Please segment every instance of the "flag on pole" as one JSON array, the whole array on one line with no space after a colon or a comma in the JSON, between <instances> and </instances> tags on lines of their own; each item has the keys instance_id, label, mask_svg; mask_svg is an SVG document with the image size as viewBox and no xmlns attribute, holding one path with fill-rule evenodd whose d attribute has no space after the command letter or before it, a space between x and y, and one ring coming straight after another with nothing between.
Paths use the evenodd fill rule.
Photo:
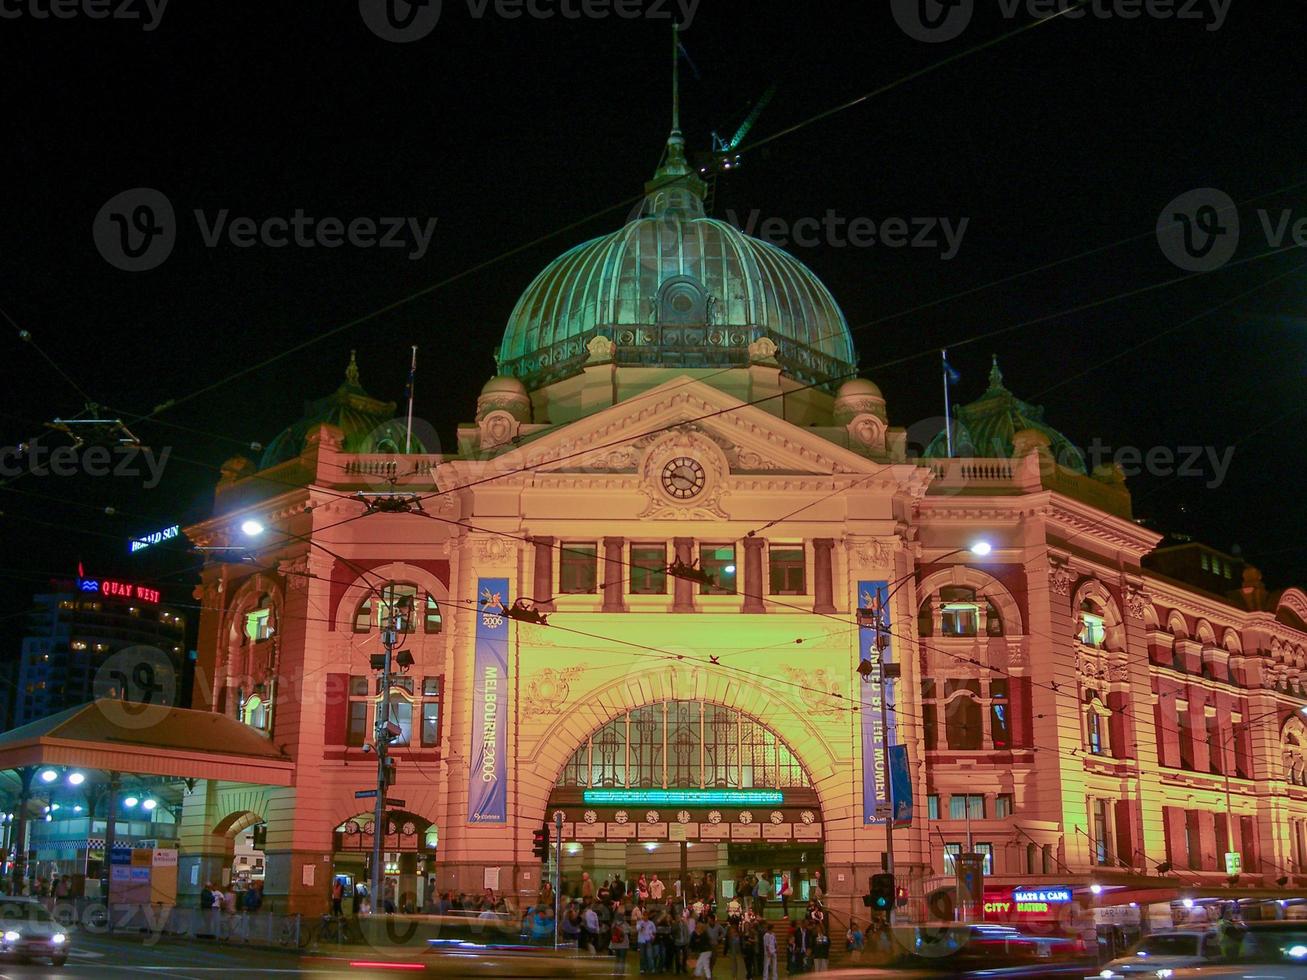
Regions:
<instances>
[{"instance_id":1,"label":"flag on pole","mask_svg":"<svg viewBox=\"0 0 1307 980\"><path fill-rule=\"evenodd\" d=\"M946 351L942 351L944 376L948 384L957 384L960 380L960 374L951 365L948 361Z\"/></svg>"},{"instance_id":2,"label":"flag on pole","mask_svg":"<svg viewBox=\"0 0 1307 980\"><path fill-rule=\"evenodd\" d=\"M416 361L418 348L415 344L412 349L410 370L406 387L405 394L408 405L406 435L406 443L405 454L411 453L411 444L413 413L413 405L415 382Z\"/></svg>"}]
</instances>

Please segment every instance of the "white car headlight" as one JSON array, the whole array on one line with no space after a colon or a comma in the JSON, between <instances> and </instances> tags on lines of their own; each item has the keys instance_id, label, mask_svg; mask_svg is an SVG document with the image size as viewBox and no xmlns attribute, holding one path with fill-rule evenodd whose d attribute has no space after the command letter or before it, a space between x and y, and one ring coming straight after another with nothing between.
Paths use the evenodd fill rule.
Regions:
<instances>
[{"instance_id":1,"label":"white car headlight","mask_svg":"<svg viewBox=\"0 0 1307 980\"><path fill-rule=\"evenodd\" d=\"M63 933L55 933L51 938L51 942L57 946L66 942L68 937Z\"/></svg>"},{"instance_id":2,"label":"white car headlight","mask_svg":"<svg viewBox=\"0 0 1307 980\"><path fill-rule=\"evenodd\" d=\"M9 930L4 933L3 938L5 942L16 942L21 938L21 934L14 930Z\"/></svg>"},{"instance_id":3,"label":"white car headlight","mask_svg":"<svg viewBox=\"0 0 1307 980\"><path fill-rule=\"evenodd\" d=\"M1110 969L1104 969L1100 971L1099 976L1105 980L1109 980L1116 974Z\"/></svg>"},{"instance_id":4,"label":"white car headlight","mask_svg":"<svg viewBox=\"0 0 1307 980\"><path fill-rule=\"evenodd\" d=\"M1156 971L1156 974L1159 980L1166 980L1174 975L1174 970L1167 968L1163 968Z\"/></svg>"}]
</instances>

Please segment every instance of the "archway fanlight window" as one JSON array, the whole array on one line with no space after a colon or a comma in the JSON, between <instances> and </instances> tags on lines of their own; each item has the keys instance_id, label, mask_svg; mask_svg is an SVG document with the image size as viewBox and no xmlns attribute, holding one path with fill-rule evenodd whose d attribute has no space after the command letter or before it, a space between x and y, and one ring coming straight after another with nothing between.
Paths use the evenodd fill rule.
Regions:
<instances>
[{"instance_id":1,"label":"archway fanlight window","mask_svg":"<svg viewBox=\"0 0 1307 980\"><path fill-rule=\"evenodd\" d=\"M1004 636L1004 626L1001 614L993 599L979 594L975 588L956 585L941 586L937 593L927 596L919 608L918 629L920 636L933 636L936 631L934 619L936 609L939 617L939 634L944 637Z\"/></svg>"},{"instance_id":2,"label":"archway fanlight window","mask_svg":"<svg viewBox=\"0 0 1307 980\"><path fill-rule=\"evenodd\" d=\"M259 597L258 606L245 614L244 631L246 639L255 642L260 642L270 638L276 630L272 617L271 599L266 593Z\"/></svg>"},{"instance_id":3,"label":"archway fanlight window","mask_svg":"<svg viewBox=\"0 0 1307 980\"><path fill-rule=\"evenodd\" d=\"M353 631L357 633L367 633L387 625L390 620L392 608L401 610L406 603L412 611L420 608L424 632L431 634L440 633L443 625L441 609L437 600L427 592L419 604L419 588L411 583L391 582L377 588L375 594L370 594L363 599L355 613ZM410 612L402 617L402 633L415 633L418 616Z\"/></svg>"},{"instance_id":4,"label":"archway fanlight window","mask_svg":"<svg viewBox=\"0 0 1307 980\"><path fill-rule=\"evenodd\" d=\"M1103 647L1106 640L1106 621L1103 612L1092 599L1086 598L1080 604L1077 638L1084 645L1099 648Z\"/></svg>"},{"instance_id":5,"label":"archway fanlight window","mask_svg":"<svg viewBox=\"0 0 1307 980\"><path fill-rule=\"evenodd\" d=\"M636 708L607 723L582 743L567 763L557 784L564 787L603 788L697 789L806 788L812 784L789 748L770 730L748 715L727 707L700 701L666 701Z\"/></svg>"},{"instance_id":6,"label":"archway fanlight window","mask_svg":"<svg viewBox=\"0 0 1307 980\"><path fill-rule=\"evenodd\" d=\"M266 730L268 718L268 705L259 695L255 694L245 699L241 707L241 720L248 726L261 730Z\"/></svg>"}]
</instances>

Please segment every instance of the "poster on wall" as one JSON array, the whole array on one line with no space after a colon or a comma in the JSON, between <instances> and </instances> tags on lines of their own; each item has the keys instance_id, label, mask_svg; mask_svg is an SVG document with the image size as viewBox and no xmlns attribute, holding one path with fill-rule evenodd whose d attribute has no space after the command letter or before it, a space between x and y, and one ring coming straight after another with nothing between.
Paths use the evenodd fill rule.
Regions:
<instances>
[{"instance_id":1,"label":"poster on wall","mask_svg":"<svg viewBox=\"0 0 1307 980\"><path fill-rule=\"evenodd\" d=\"M864 824L881 824L889 815L889 779L885 770L886 756L883 747L897 743L896 706L896 679L882 677L882 664L895 664L895 648L891 631L893 627L888 604L888 582L884 580L865 580L858 583L857 603L860 610L882 608L883 635L890 641L881 654L876 645L877 630L867 627L859 628L860 660L870 664L870 671L860 686L861 714L861 737L863 772L863 802ZM885 703L883 720L881 700L883 696ZM887 721L888 733L883 729Z\"/></svg>"},{"instance_id":2,"label":"poster on wall","mask_svg":"<svg viewBox=\"0 0 1307 980\"><path fill-rule=\"evenodd\" d=\"M502 824L507 822L506 802L507 790L506 758L508 621L503 612L507 604L508 578L478 578L478 605L475 632L471 766L469 774L469 824Z\"/></svg>"}]
</instances>

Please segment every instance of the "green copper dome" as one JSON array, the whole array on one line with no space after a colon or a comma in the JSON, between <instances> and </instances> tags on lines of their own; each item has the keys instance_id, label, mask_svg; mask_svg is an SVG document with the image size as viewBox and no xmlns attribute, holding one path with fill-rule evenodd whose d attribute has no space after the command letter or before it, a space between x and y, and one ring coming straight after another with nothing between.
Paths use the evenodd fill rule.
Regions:
<instances>
[{"instance_id":1,"label":"green copper dome","mask_svg":"<svg viewBox=\"0 0 1307 980\"><path fill-rule=\"evenodd\" d=\"M793 255L704 214L704 185L686 163L680 133L673 131L663 164L650 182L638 216L616 232L576 246L551 263L522 294L509 319L497 358L500 374L518 377L531 390L580 372L588 355L587 344L599 335L617 345L612 358L617 364L678 368L747 366L749 345L765 337L777 345L776 360L790 377L831 388L855 372L856 354L845 318L826 286Z\"/></svg>"},{"instance_id":2,"label":"green copper dome","mask_svg":"<svg viewBox=\"0 0 1307 980\"><path fill-rule=\"evenodd\" d=\"M1033 429L1048 438L1051 456L1063 466L1085 475L1087 469L1083 454L1066 436L1045 423L1043 408L1023 401L1006 388L995 357L989 377L989 388L977 401L955 408L957 418L953 430L953 456L968 458L1012 458L1016 453L1013 437L1020 432ZM947 434L941 431L924 450L923 458L943 458L948 455Z\"/></svg>"},{"instance_id":3,"label":"green copper dome","mask_svg":"<svg viewBox=\"0 0 1307 980\"><path fill-rule=\"evenodd\" d=\"M331 395L306 404L303 417L283 431L265 448L260 464L260 470L297 458L304 448L306 437L320 425L329 424L339 428L344 435L343 450L350 453L402 454L405 443L405 421L395 417L396 404L372 398L361 386L355 352L351 351L350 361L346 370L344 383ZM411 447L412 452L421 454L427 451L414 436Z\"/></svg>"}]
</instances>

